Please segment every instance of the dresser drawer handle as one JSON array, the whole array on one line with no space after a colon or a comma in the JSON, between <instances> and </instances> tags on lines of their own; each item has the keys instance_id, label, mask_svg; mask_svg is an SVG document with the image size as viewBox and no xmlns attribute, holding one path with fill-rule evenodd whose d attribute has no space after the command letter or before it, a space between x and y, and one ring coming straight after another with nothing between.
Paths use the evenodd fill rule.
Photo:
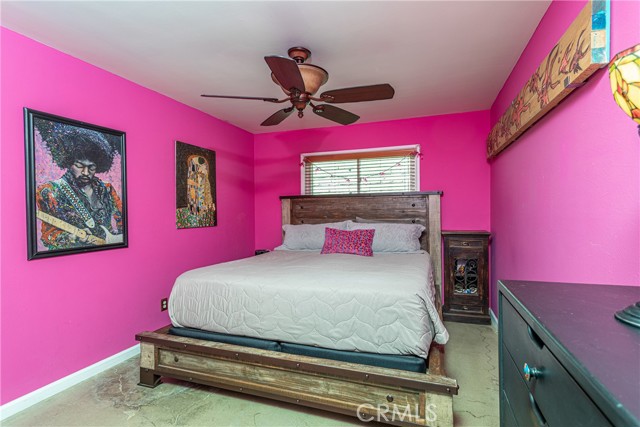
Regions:
<instances>
[{"instance_id":1,"label":"dresser drawer handle","mask_svg":"<svg viewBox=\"0 0 640 427\"><path fill-rule=\"evenodd\" d=\"M463 241L461 242L463 246L469 246L469 242L465 241Z\"/></svg>"},{"instance_id":2,"label":"dresser drawer handle","mask_svg":"<svg viewBox=\"0 0 640 427\"><path fill-rule=\"evenodd\" d=\"M528 325L527 326L527 332L532 341L535 343L537 347L541 349L544 347L544 343L535 331Z\"/></svg>"},{"instance_id":3,"label":"dresser drawer handle","mask_svg":"<svg viewBox=\"0 0 640 427\"><path fill-rule=\"evenodd\" d=\"M529 398L532 411L537 419L539 425L543 427L547 427L547 423L546 420L542 414L532 394L530 392L529 394Z\"/></svg>"},{"instance_id":4,"label":"dresser drawer handle","mask_svg":"<svg viewBox=\"0 0 640 427\"><path fill-rule=\"evenodd\" d=\"M527 363L525 363L523 368L523 372L524 378L526 381L530 381L534 378L538 378L542 377L542 371L539 369L534 367L530 367Z\"/></svg>"}]
</instances>

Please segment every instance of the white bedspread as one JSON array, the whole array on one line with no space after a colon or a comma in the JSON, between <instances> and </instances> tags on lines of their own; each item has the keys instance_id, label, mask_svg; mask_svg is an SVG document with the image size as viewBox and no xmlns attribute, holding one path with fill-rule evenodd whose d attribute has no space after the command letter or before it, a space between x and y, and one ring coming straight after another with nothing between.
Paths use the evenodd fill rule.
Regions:
<instances>
[{"instance_id":1,"label":"white bedspread","mask_svg":"<svg viewBox=\"0 0 640 427\"><path fill-rule=\"evenodd\" d=\"M437 313L434 303L434 290L431 263L428 253L394 254L376 254L372 257L338 254L322 254L308 251L275 251L258 256L192 270L179 276L173 288L169 302L169 313L174 326L189 327L216 332L317 346L333 349L388 354L409 354L426 357L432 340L444 344L448 339L448 334Z\"/></svg>"}]
</instances>

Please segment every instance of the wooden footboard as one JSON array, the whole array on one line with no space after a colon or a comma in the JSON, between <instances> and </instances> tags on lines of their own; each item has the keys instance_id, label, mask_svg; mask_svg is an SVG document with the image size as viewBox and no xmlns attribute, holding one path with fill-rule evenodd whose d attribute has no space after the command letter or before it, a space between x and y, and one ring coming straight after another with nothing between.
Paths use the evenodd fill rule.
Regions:
<instances>
[{"instance_id":1,"label":"wooden footboard","mask_svg":"<svg viewBox=\"0 0 640 427\"><path fill-rule=\"evenodd\" d=\"M425 374L283 353L240 346L169 335L166 328L157 331L140 333L135 337L141 344L140 385L155 387L162 376L179 379L353 416L365 421L373 420L396 425L453 426L452 397L458 390L457 382L443 375L441 359L442 355L440 346L433 346L430 353L429 372ZM431 365L436 369L439 373L432 372Z\"/></svg>"}]
</instances>

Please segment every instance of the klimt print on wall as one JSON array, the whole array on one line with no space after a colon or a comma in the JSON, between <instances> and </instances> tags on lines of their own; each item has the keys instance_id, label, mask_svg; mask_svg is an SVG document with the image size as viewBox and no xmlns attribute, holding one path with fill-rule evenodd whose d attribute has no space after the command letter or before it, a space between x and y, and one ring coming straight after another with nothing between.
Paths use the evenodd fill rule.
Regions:
<instances>
[{"instance_id":1,"label":"klimt print on wall","mask_svg":"<svg viewBox=\"0 0 640 427\"><path fill-rule=\"evenodd\" d=\"M575 89L580 86L598 69L606 65L609 60L609 0L591 0L583 9L522 89L492 129L487 139L487 157L494 157L520 136Z\"/></svg>"},{"instance_id":2,"label":"klimt print on wall","mask_svg":"<svg viewBox=\"0 0 640 427\"><path fill-rule=\"evenodd\" d=\"M176 141L176 224L178 229L185 228L191 228L208 227L217 225L216 193L215 180L215 152L207 149Z\"/></svg>"},{"instance_id":3,"label":"klimt print on wall","mask_svg":"<svg viewBox=\"0 0 640 427\"><path fill-rule=\"evenodd\" d=\"M27 185L28 235L28 259L123 247L127 247L125 156L125 133L24 108L25 128Z\"/></svg>"}]
</instances>

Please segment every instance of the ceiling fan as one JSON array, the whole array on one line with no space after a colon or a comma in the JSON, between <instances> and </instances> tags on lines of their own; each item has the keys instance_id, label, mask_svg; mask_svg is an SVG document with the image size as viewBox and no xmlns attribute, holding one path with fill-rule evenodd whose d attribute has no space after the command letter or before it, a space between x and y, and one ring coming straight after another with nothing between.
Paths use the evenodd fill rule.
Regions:
<instances>
[{"instance_id":1,"label":"ceiling fan","mask_svg":"<svg viewBox=\"0 0 640 427\"><path fill-rule=\"evenodd\" d=\"M381 84L332 90L321 93L318 98L314 96L321 86L328 82L328 72L321 67L305 63L311 55L310 51L303 47L293 47L288 50L289 59L282 56L265 56L265 60L271 71L271 78L283 91L286 95L284 99L240 96L210 95L202 94L203 97L260 100L273 103L283 103L289 101L291 106L278 111L261 123L262 126L271 126L279 124L297 108L300 119L304 116L304 110L308 104L316 115L344 125L351 124L358 120L359 116L330 104L370 101L389 99L393 98L395 92L392 86L388 84ZM325 102L325 104L315 104L311 101Z\"/></svg>"}]
</instances>

